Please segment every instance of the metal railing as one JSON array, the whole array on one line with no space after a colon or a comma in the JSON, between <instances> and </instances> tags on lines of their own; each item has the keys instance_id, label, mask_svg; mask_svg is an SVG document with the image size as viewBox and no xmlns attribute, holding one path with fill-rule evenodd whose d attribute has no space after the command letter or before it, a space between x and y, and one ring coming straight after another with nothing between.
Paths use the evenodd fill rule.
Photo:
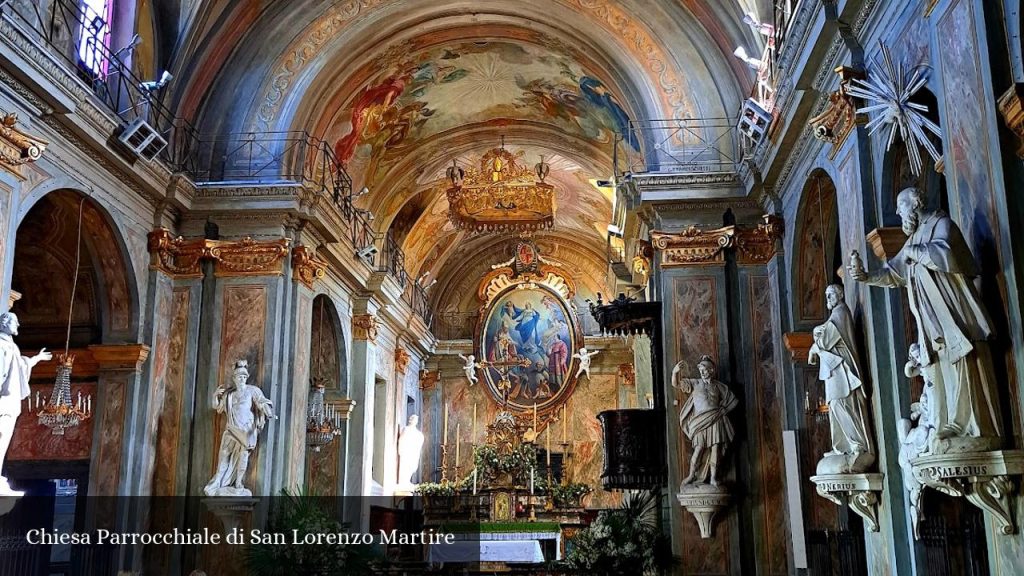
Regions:
<instances>
[{"instance_id":1,"label":"metal railing","mask_svg":"<svg viewBox=\"0 0 1024 576\"><path fill-rule=\"evenodd\" d=\"M187 121L177 117L161 103L163 87L157 89L147 88L142 80L135 75L126 61L133 50L129 47L113 50L108 46L109 24L98 15L87 13L85 5L75 0L50 0L49 2L3 3L0 14L32 40L49 47L49 52L65 63L70 71L89 88L98 101L126 124L141 118L158 131L169 145L157 156L172 167L177 166L177 154L190 147L195 131Z\"/></svg>"},{"instance_id":2,"label":"metal railing","mask_svg":"<svg viewBox=\"0 0 1024 576\"><path fill-rule=\"evenodd\" d=\"M684 119L665 119L630 121L630 129L638 138L641 144L641 152L634 151L618 137L614 155L616 173L648 173L652 172L675 173L735 173L742 159L743 149L734 119L724 118L688 118Z\"/></svg>"}]
</instances>

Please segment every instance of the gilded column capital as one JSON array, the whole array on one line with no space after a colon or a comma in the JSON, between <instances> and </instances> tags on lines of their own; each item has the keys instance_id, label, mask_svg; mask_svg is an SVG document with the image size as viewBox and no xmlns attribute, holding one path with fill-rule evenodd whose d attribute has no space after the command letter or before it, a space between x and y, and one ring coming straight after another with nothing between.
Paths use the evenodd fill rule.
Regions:
<instances>
[{"instance_id":1,"label":"gilded column capital","mask_svg":"<svg viewBox=\"0 0 1024 576\"><path fill-rule=\"evenodd\" d=\"M246 237L239 241L219 241L209 249L210 256L215 262L215 275L219 277L242 276L255 276L283 274L283 266L285 259L289 252L290 240L286 238L262 242L254 240L250 237Z\"/></svg>"},{"instance_id":2,"label":"gilded column capital","mask_svg":"<svg viewBox=\"0 0 1024 576\"><path fill-rule=\"evenodd\" d=\"M832 145L828 157L833 160L840 149L857 124L862 124L866 122L866 116L856 114L857 106L853 97L846 91L852 79L861 79L865 78L863 71L844 66L840 66L834 70L840 76L841 82L839 88L829 95L829 103L823 112L808 122L816 138Z\"/></svg>"},{"instance_id":3,"label":"gilded column capital","mask_svg":"<svg viewBox=\"0 0 1024 576\"><path fill-rule=\"evenodd\" d=\"M173 237L169 230L163 228L150 232L148 236L148 248L151 255L151 268L177 278L202 277L201 259L208 257L208 250L210 242L204 239L185 240L181 237Z\"/></svg>"},{"instance_id":4,"label":"gilded column capital","mask_svg":"<svg viewBox=\"0 0 1024 576\"><path fill-rule=\"evenodd\" d=\"M677 233L651 232L651 239L653 247L660 255L660 263L662 267L671 267L691 265L723 264L725 260L724 249L733 246L736 231L734 225L715 229L704 229L697 226L691 226Z\"/></svg>"},{"instance_id":5,"label":"gilded column capital","mask_svg":"<svg viewBox=\"0 0 1024 576\"><path fill-rule=\"evenodd\" d=\"M23 177L21 165L38 160L47 147L48 142L37 137L28 134L16 128L17 120L17 113L6 113L0 120L0 166L19 177Z\"/></svg>"},{"instance_id":6,"label":"gilded column capital","mask_svg":"<svg viewBox=\"0 0 1024 576\"><path fill-rule=\"evenodd\" d=\"M293 278L303 284L308 288L312 289L315 280L323 278L325 275L327 267L327 263L315 257L314 251L305 246L297 246L292 249L292 262Z\"/></svg>"},{"instance_id":7,"label":"gilded column capital","mask_svg":"<svg viewBox=\"0 0 1024 576\"><path fill-rule=\"evenodd\" d=\"M352 321L353 329L353 339L359 341L367 341L375 344L379 331L379 324L377 318L371 314L360 314L354 316Z\"/></svg>"},{"instance_id":8,"label":"gilded column capital","mask_svg":"<svg viewBox=\"0 0 1024 576\"><path fill-rule=\"evenodd\" d=\"M772 215L763 215L762 223L753 228L740 228L736 230L735 242L737 250L737 259L739 264L756 265L766 264L777 252L778 242L782 237L784 229L782 218Z\"/></svg>"}]
</instances>

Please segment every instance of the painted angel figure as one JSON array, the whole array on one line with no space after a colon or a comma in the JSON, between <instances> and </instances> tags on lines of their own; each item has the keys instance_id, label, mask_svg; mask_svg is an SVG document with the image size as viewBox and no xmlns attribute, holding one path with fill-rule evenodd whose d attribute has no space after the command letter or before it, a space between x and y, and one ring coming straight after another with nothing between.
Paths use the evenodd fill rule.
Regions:
<instances>
[{"instance_id":1,"label":"painted angel figure","mask_svg":"<svg viewBox=\"0 0 1024 576\"><path fill-rule=\"evenodd\" d=\"M672 385L689 394L679 414L680 428L692 444L693 452L690 461L690 472L681 484L694 484L707 482L718 487L718 471L721 460L734 436L734 429L726 414L738 406L738 400L725 384L712 378L716 366L709 356L703 355L698 364L699 378L679 377L686 365L682 361L676 365L672 374Z\"/></svg>"},{"instance_id":2,"label":"painted angel figure","mask_svg":"<svg viewBox=\"0 0 1024 576\"><path fill-rule=\"evenodd\" d=\"M472 353L467 357L460 353L459 357L463 360L465 364L463 368L465 375L471 386L477 384L478 380L478 376L476 374L476 370L484 368L483 364L476 361L475 357Z\"/></svg>"},{"instance_id":3,"label":"painted angel figure","mask_svg":"<svg viewBox=\"0 0 1024 576\"><path fill-rule=\"evenodd\" d=\"M575 376L578 378L585 373L588 379L590 379L589 369L590 371L591 358L599 353L599 351L587 351L586 347L581 347L577 353L573 354L573 357L580 360L580 364L577 372Z\"/></svg>"}]
</instances>

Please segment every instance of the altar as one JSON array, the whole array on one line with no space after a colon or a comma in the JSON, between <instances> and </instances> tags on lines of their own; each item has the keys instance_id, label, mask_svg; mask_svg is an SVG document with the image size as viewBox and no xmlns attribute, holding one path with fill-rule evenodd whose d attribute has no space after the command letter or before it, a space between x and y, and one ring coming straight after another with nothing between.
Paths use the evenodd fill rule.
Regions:
<instances>
[{"instance_id":1,"label":"altar","mask_svg":"<svg viewBox=\"0 0 1024 576\"><path fill-rule=\"evenodd\" d=\"M531 531L500 533L456 534L453 542L430 545L428 552L428 562L433 564L449 562L493 562L516 563L541 563L546 561L562 559L562 537L561 531ZM545 548L554 552L545 555ZM524 526L524 530L529 530L530 526Z\"/></svg>"}]
</instances>

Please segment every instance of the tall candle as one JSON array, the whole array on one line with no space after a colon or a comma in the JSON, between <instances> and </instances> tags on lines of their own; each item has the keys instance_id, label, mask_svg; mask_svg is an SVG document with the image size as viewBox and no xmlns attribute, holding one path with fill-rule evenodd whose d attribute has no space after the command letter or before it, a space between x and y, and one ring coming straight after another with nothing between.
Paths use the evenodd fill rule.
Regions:
<instances>
[{"instance_id":1,"label":"tall candle","mask_svg":"<svg viewBox=\"0 0 1024 576\"><path fill-rule=\"evenodd\" d=\"M563 403L562 412L562 442L564 445L567 441L567 418L566 407Z\"/></svg>"},{"instance_id":2,"label":"tall candle","mask_svg":"<svg viewBox=\"0 0 1024 576\"><path fill-rule=\"evenodd\" d=\"M473 410L473 414L471 436L471 444L476 443L477 427L477 404L474 403Z\"/></svg>"},{"instance_id":3,"label":"tall candle","mask_svg":"<svg viewBox=\"0 0 1024 576\"><path fill-rule=\"evenodd\" d=\"M531 497L534 493L534 480L535 472L534 468L531 468L530 473L530 491Z\"/></svg>"},{"instance_id":4,"label":"tall candle","mask_svg":"<svg viewBox=\"0 0 1024 576\"><path fill-rule=\"evenodd\" d=\"M550 425L546 430L546 447L547 461L547 465L550 469L551 463L551 430Z\"/></svg>"},{"instance_id":5,"label":"tall candle","mask_svg":"<svg viewBox=\"0 0 1024 576\"><path fill-rule=\"evenodd\" d=\"M537 406L538 405L534 404L533 409L533 429L536 434L538 431L537 410Z\"/></svg>"},{"instance_id":6,"label":"tall candle","mask_svg":"<svg viewBox=\"0 0 1024 576\"><path fill-rule=\"evenodd\" d=\"M472 478L472 491L473 495L477 495L477 485L478 469L474 467Z\"/></svg>"},{"instance_id":7,"label":"tall candle","mask_svg":"<svg viewBox=\"0 0 1024 576\"><path fill-rule=\"evenodd\" d=\"M447 403L444 408L443 425L443 432L444 444L448 444L448 429L449 409Z\"/></svg>"},{"instance_id":8,"label":"tall candle","mask_svg":"<svg viewBox=\"0 0 1024 576\"><path fill-rule=\"evenodd\" d=\"M461 423L457 423L456 432L456 440L455 463L458 467L460 457L461 437Z\"/></svg>"}]
</instances>

